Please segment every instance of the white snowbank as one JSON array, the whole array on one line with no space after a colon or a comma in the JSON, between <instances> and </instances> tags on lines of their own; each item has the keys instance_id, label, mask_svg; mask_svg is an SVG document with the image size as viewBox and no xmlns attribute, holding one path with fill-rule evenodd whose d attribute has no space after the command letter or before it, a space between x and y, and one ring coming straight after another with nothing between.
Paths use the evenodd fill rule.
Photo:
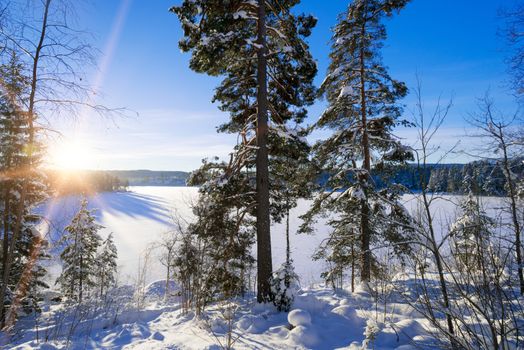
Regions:
<instances>
[{"instance_id":1,"label":"white snowbank","mask_svg":"<svg viewBox=\"0 0 524 350\"><path fill-rule=\"evenodd\" d=\"M301 326L306 326L311 325L311 317L310 313L304 310L298 309L296 309L289 312L288 317L288 323L294 327Z\"/></svg>"},{"instance_id":2,"label":"white snowbank","mask_svg":"<svg viewBox=\"0 0 524 350\"><path fill-rule=\"evenodd\" d=\"M301 345L307 348L314 348L319 345L321 341L318 336L316 329L312 327L302 325L298 325L290 331L289 337L288 339L293 343L297 345Z\"/></svg>"}]
</instances>

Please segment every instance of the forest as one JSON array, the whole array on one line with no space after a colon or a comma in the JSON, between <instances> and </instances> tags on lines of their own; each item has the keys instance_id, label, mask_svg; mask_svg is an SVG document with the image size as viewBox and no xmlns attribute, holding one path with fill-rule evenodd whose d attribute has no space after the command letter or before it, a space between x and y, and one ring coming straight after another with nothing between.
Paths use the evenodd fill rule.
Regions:
<instances>
[{"instance_id":1,"label":"forest","mask_svg":"<svg viewBox=\"0 0 524 350\"><path fill-rule=\"evenodd\" d=\"M453 112L454 104L467 96L427 98L424 93L431 88L414 66L415 85L399 80L383 54L392 41L388 34L393 22L422 0L347 0L322 43L329 43L324 59L313 55L314 34L323 30L315 13L307 13L311 0L172 0L169 9L171 44L181 51L185 65L171 67L174 72L189 70L193 79L208 79L199 89L224 119L194 120L230 137L227 155L208 156L186 150L193 142L176 147L160 144L154 151L142 150L139 137L147 137L146 126L132 134L124 158L134 160L140 153L153 160L157 153L177 153L204 158L192 172L171 171L79 169L89 155L63 145L59 153L73 169L52 167L52 143L68 134L61 122L130 124L136 114L132 109L101 103L100 81L89 76L105 65L90 33L80 25L88 2L72 0L0 0L0 347L8 349L256 349L524 349L524 262L522 236L524 228L524 2L516 1L492 14L502 23L496 34L506 50L498 54L507 75L502 89L493 94L488 81L484 94L469 102L471 107L461 118ZM105 130L104 141L115 141L102 152L116 163L118 138ZM443 142L454 122L466 131L455 140ZM135 85L145 94L156 87L126 80L125 85ZM151 53L149 65L155 66L160 51ZM326 71L319 70L319 60L326 61ZM191 81L177 81L189 90Z\"/></svg>"}]
</instances>

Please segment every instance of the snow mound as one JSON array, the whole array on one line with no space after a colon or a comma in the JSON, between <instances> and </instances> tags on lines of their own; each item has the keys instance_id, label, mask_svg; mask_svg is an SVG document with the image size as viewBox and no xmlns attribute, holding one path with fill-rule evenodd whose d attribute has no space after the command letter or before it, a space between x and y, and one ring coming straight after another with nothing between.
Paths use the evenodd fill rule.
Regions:
<instances>
[{"instance_id":1,"label":"snow mound","mask_svg":"<svg viewBox=\"0 0 524 350\"><path fill-rule=\"evenodd\" d=\"M289 339L297 345L301 345L307 348L314 348L320 343L320 339L317 333L313 327L300 325L292 329L289 334Z\"/></svg>"},{"instance_id":2,"label":"snow mound","mask_svg":"<svg viewBox=\"0 0 524 350\"><path fill-rule=\"evenodd\" d=\"M344 305L349 305L350 303L351 302L347 299L342 299L339 304L343 306Z\"/></svg>"},{"instance_id":3,"label":"snow mound","mask_svg":"<svg viewBox=\"0 0 524 350\"><path fill-rule=\"evenodd\" d=\"M273 334L277 336L278 337L283 339L288 337L290 332L288 326L284 326L280 325L278 326L270 327L267 332L269 334Z\"/></svg>"},{"instance_id":4,"label":"snow mound","mask_svg":"<svg viewBox=\"0 0 524 350\"><path fill-rule=\"evenodd\" d=\"M425 328L419 321L411 319L405 319L395 323L396 327L402 330L403 333L411 338L412 338L418 335L422 335L426 333L426 329Z\"/></svg>"},{"instance_id":5,"label":"snow mound","mask_svg":"<svg viewBox=\"0 0 524 350\"><path fill-rule=\"evenodd\" d=\"M268 322L263 316L259 315L246 315L241 317L239 321L237 322L237 326L248 333L255 334L260 334L264 332L268 327Z\"/></svg>"},{"instance_id":6,"label":"snow mound","mask_svg":"<svg viewBox=\"0 0 524 350\"><path fill-rule=\"evenodd\" d=\"M311 325L311 316L309 312L304 310L299 309L295 309L288 314L288 323L295 327L300 326L306 326Z\"/></svg>"},{"instance_id":7,"label":"snow mound","mask_svg":"<svg viewBox=\"0 0 524 350\"><path fill-rule=\"evenodd\" d=\"M375 343L376 345L385 347L394 344L408 344L413 341L416 336L427 333L422 324L416 320L408 319L403 320L392 324L388 324L377 336Z\"/></svg>"},{"instance_id":8,"label":"snow mound","mask_svg":"<svg viewBox=\"0 0 524 350\"><path fill-rule=\"evenodd\" d=\"M389 303L388 307L396 314L401 315L408 316L413 319L418 318L422 318L424 317L421 313L414 309L411 305L407 304L397 303Z\"/></svg>"},{"instance_id":9,"label":"snow mound","mask_svg":"<svg viewBox=\"0 0 524 350\"><path fill-rule=\"evenodd\" d=\"M340 305L342 306L335 307L332 311L332 313L336 314L345 318L354 324L360 324L358 325L364 324L364 319L358 316L356 310L352 307L348 305Z\"/></svg>"},{"instance_id":10,"label":"snow mound","mask_svg":"<svg viewBox=\"0 0 524 350\"><path fill-rule=\"evenodd\" d=\"M146 298L153 299L160 299L166 297L166 280L158 280L151 283L147 286L145 290L145 294ZM175 293L180 290L179 286L173 281L169 281L168 293L171 295Z\"/></svg>"}]
</instances>

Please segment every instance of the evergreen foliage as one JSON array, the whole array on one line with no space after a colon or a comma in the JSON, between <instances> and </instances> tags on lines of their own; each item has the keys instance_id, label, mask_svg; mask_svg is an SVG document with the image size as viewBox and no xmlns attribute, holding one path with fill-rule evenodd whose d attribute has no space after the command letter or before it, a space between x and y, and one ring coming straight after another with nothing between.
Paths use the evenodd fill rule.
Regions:
<instances>
[{"instance_id":1,"label":"evergreen foliage","mask_svg":"<svg viewBox=\"0 0 524 350\"><path fill-rule=\"evenodd\" d=\"M102 242L96 257L97 265L97 273L96 271L97 285L100 290L100 296L102 297L110 289L116 285L117 271L117 249L114 243L113 237L113 233L110 233L106 239Z\"/></svg>"},{"instance_id":2,"label":"evergreen foliage","mask_svg":"<svg viewBox=\"0 0 524 350\"><path fill-rule=\"evenodd\" d=\"M1 278L7 280L7 295L12 296L3 301L7 304L13 303L12 297L28 312L38 309L37 302L40 290L49 286L43 281L46 271L40 260L48 258L45 250L47 243L38 230L38 224L42 218L34 213L34 208L47 197L44 175L39 170L42 154L42 145L37 141L31 142L28 113L24 110L25 97L28 87L28 79L25 75L24 67L17 55L12 54L9 60L0 66L0 201L2 249L0 253L2 263L0 267Z\"/></svg>"},{"instance_id":3,"label":"evergreen foliage","mask_svg":"<svg viewBox=\"0 0 524 350\"><path fill-rule=\"evenodd\" d=\"M327 192L318 195L311 210L304 217L303 233L310 231L315 216L328 212L335 213L337 219L330 223L335 227L335 234L345 231L340 229L350 222L359 225L358 239L359 243L361 281L369 281L373 263L371 244L393 238L397 244L407 240L410 230L398 225L399 222L409 222L409 217L398 201L402 186L386 186L379 190L373 180L374 172L388 173L390 169L413 158L411 152L393 136L392 129L399 124L409 125L399 119L402 109L396 101L405 96L408 90L403 83L391 78L381 61L380 50L386 37L386 31L382 22L383 18L402 8L409 1L358 0L351 3L334 28L328 73L319 91L327 98L328 106L316 124L316 128L332 130L332 135L316 144L314 148L314 159L316 168L329 175L324 185ZM398 244L394 247L400 252L409 250L407 245Z\"/></svg>"},{"instance_id":4,"label":"evergreen foliage","mask_svg":"<svg viewBox=\"0 0 524 350\"><path fill-rule=\"evenodd\" d=\"M214 182L203 187L201 192L215 199L217 195L210 192L218 183L222 187L236 187L236 195L244 203L241 213L236 217L247 223L238 222L234 227L241 226L247 228L243 235L251 235L254 229L246 227L256 225L259 253L264 251L264 256L258 256L259 274L271 267L271 260L269 232L261 232L262 227L270 228L258 220L254 222L250 217L260 217L259 210L266 206L265 201L270 201L269 211L274 220L280 220L285 214L279 208L292 207L295 200L291 193L283 194L282 190L292 188L283 180L290 180L290 176L285 176L282 164L297 152L307 151L307 147L302 138L306 132L298 127L306 115L306 106L314 102L315 92L312 82L316 72L316 66L305 41L317 21L311 16L294 14L291 9L300 1L292 0L259 2L264 4L265 16L263 25L267 28L267 36L261 39L258 2L242 1L197 0L187 1L171 9L180 19L185 34L178 44L183 51L192 53L190 67L195 71L223 78L216 90L213 101L219 103L219 108L230 114L230 120L219 127L218 131L238 134L239 141L228 163L205 163L199 173L206 173L209 168L221 169L215 177L196 176ZM267 98L269 117L268 131L264 128L257 130L261 122L258 113L262 107L260 94ZM260 163L261 133L268 133L267 147L269 154L269 164ZM269 198L264 198L260 191L260 171L269 172ZM268 276L259 276L259 289L268 287ZM260 85L260 69L267 76L267 87ZM259 290L260 301L270 298L267 291ZM300 159L307 157L307 153L301 153ZM205 182L192 180L193 184ZM225 193L220 187L217 193ZM256 176L257 182L251 181ZM239 204L232 205L238 209Z\"/></svg>"},{"instance_id":5,"label":"evergreen foliage","mask_svg":"<svg viewBox=\"0 0 524 350\"><path fill-rule=\"evenodd\" d=\"M300 289L298 275L295 273L292 260L284 262L282 266L273 273L273 277L271 281L271 286L274 297L273 302L279 311L283 311L288 312L291 308L296 295Z\"/></svg>"},{"instance_id":6,"label":"evergreen foliage","mask_svg":"<svg viewBox=\"0 0 524 350\"><path fill-rule=\"evenodd\" d=\"M97 253L102 240L98 233L103 227L95 222L95 218L92 210L87 209L88 201L84 198L81 203L81 207L70 223L66 228L60 242L65 247L60 255L62 263L62 272L56 283L60 285L63 295L70 299L81 303L85 295L91 291L97 282L99 262L97 258Z\"/></svg>"},{"instance_id":7,"label":"evergreen foliage","mask_svg":"<svg viewBox=\"0 0 524 350\"><path fill-rule=\"evenodd\" d=\"M479 199L474 197L471 191L466 198L460 203L461 214L451 226L450 233L453 238L453 253L464 269L476 271L479 267L489 265L482 262L482 260L489 250L490 242L495 227L495 223L482 209L479 203Z\"/></svg>"},{"instance_id":8,"label":"evergreen foliage","mask_svg":"<svg viewBox=\"0 0 524 350\"><path fill-rule=\"evenodd\" d=\"M211 297L222 295L232 296L244 293L246 286L246 281L245 277L255 260L251 254L251 247L254 242L255 231L253 216L254 193L248 176L244 173L238 173L234 176L229 176L225 173L228 168L225 163L215 162L206 162L203 167L194 173L190 180L190 184L205 182L200 191L200 196L198 202L193 209L196 219L188 230L197 237L201 245L205 247L202 258L205 267L202 272L206 276L201 276Z\"/></svg>"}]
</instances>

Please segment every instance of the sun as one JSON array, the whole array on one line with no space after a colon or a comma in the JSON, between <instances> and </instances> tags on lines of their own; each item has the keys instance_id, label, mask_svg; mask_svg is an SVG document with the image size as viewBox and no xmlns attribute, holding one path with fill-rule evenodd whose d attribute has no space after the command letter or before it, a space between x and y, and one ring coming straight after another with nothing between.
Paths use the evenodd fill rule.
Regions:
<instances>
[{"instance_id":1,"label":"sun","mask_svg":"<svg viewBox=\"0 0 524 350\"><path fill-rule=\"evenodd\" d=\"M87 143L77 140L75 141L65 141L59 142L49 147L48 151L49 165L53 168L65 170L84 170L93 168L95 161L93 152Z\"/></svg>"}]
</instances>

